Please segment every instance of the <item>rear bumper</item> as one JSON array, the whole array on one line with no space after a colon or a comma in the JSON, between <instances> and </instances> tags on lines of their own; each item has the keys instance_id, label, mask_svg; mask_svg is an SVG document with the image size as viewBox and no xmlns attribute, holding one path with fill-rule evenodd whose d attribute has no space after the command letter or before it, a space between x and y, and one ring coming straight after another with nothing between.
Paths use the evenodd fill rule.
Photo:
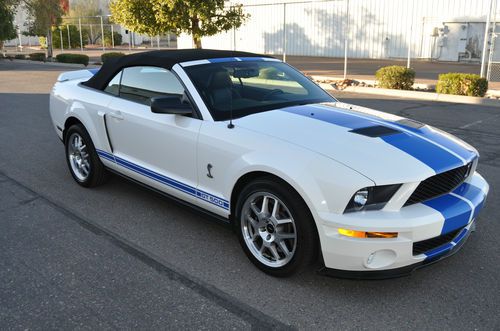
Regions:
<instances>
[{"instance_id":1,"label":"rear bumper","mask_svg":"<svg viewBox=\"0 0 500 331\"><path fill-rule=\"evenodd\" d=\"M483 208L489 188L487 183L478 173L474 173L466 182L450 193L425 202L405 207L396 212L384 210L345 214L320 214L321 219L320 236L322 252L325 268L322 272L339 277L356 278L370 278L375 279L396 277L406 275L419 268L431 264L455 253L464 243L473 229L479 212ZM361 231L384 232L398 232L398 238L354 238L344 236L338 233L339 228ZM421 251L416 250L413 245L432 238L447 238L445 242L439 241L427 250ZM457 235L449 237L455 230Z\"/></svg>"}]
</instances>

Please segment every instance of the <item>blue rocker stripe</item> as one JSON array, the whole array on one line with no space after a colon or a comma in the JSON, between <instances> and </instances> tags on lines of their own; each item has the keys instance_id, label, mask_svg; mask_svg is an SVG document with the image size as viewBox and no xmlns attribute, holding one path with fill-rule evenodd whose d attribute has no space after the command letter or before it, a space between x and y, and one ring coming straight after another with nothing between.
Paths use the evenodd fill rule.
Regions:
<instances>
[{"instance_id":1,"label":"blue rocker stripe","mask_svg":"<svg viewBox=\"0 0 500 331\"><path fill-rule=\"evenodd\" d=\"M462 160L442 147L428 141L428 137L422 138L422 134L414 133L410 132L403 132L378 138L398 149L410 155L433 169L437 174L455 168L464 164ZM342 111L332 108L312 107L308 109L304 109L304 107L289 107L281 110L283 111L351 129L355 129L384 124L395 124L373 116L358 113L352 114L346 111Z\"/></svg>"},{"instance_id":2,"label":"blue rocker stripe","mask_svg":"<svg viewBox=\"0 0 500 331\"><path fill-rule=\"evenodd\" d=\"M222 198L213 195L184 183L178 181L148 169L104 151L96 149L98 155L123 167L175 189L190 195L224 209L229 210L229 202Z\"/></svg>"}]
</instances>

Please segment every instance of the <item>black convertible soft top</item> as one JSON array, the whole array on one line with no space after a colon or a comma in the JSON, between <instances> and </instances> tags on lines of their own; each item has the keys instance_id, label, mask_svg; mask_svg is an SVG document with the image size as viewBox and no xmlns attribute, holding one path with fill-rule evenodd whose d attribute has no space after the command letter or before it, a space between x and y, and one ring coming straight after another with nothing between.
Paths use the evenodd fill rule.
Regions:
<instances>
[{"instance_id":1,"label":"black convertible soft top","mask_svg":"<svg viewBox=\"0 0 500 331\"><path fill-rule=\"evenodd\" d=\"M126 67L137 66L143 66L143 65L160 67L170 70L175 64L183 62L198 60L218 58L237 57L270 57L270 56L246 52L221 50L203 49L181 49L179 50L161 50L137 53L107 60L95 75L83 84L89 87L101 90L105 88L109 81L121 70Z\"/></svg>"}]
</instances>

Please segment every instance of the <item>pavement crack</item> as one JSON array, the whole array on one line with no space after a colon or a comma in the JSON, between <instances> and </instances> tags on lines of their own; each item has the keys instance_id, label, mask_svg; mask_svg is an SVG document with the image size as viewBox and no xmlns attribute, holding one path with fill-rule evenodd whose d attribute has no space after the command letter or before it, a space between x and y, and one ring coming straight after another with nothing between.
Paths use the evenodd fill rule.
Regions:
<instances>
[{"instance_id":1,"label":"pavement crack","mask_svg":"<svg viewBox=\"0 0 500 331\"><path fill-rule=\"evenodd\" d=\"M0 171L0 176L6 177L13 183L19 186L34 195L34 199L40 199L87 230L105 239L128 254L136 258L166 277L183 285L249 323L253 330L271 329L276 330L294 330L295 328L280 321L258 310L228 294L208 283L174 267L154 254L138 246L132 242L90 220L85 219L74 212L43 195L33 190L22 183Z\"/></svg>"}]
</instances>

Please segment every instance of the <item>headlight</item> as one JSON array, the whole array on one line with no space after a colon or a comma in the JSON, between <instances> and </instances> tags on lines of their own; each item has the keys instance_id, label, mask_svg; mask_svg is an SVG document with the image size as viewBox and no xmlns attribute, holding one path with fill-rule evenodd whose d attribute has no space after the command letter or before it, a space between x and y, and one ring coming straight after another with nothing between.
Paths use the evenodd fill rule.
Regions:
<instances>
[{"instance_id":1,"label":"headlight","mask_svg":"<svg viewBox=\"0 0 500 331\"><path fill-rule=\"evenodd\" d=\"M352 199L353 201L353 206L355 210L361 210L366 204L368 200L369 191L368 188L363 188L355 193Z\"/></svg>"},{"instance_id":2,"label":"headlight","mask_svg":"<svg viewBox=\"0 0 500 331\"><path fill-rule=\"evenodd\" d=\"M397 184L393 185L389 185L375 186L363 188L357 191L352 197L345 210L345 213L358 211L365 210L379 210L383 208L401 186L401 184Z\"/></svg>"}]
</instances>

